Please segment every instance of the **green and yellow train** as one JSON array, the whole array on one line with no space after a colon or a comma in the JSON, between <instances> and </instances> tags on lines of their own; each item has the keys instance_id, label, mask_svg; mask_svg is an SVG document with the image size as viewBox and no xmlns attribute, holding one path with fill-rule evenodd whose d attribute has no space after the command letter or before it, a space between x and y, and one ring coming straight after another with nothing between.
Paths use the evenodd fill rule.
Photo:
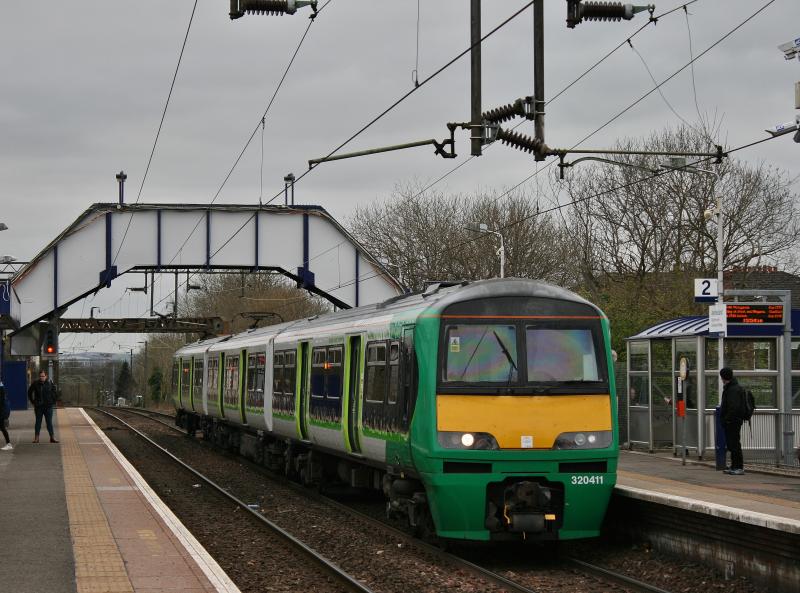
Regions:
<instances>
[{"instance_id":1,"label":"green and yellow train","mask_svg":"<svg viewBox=\"0 0 800 593\"><path fill-rule=\"evenodd\" d=\"M562 540L597 536L617 477L618 433L608 319L598 308L571 292L539 281L503 279L453 285L435 284L422 293L396 297L385 302L189 344L175 354L172 384L179 424L192 431L202 430L205 438L309 484L335 482L384 491L390 513L407 518L412 526L440 537L467 540Z\"/></svg>"}]
</instances>

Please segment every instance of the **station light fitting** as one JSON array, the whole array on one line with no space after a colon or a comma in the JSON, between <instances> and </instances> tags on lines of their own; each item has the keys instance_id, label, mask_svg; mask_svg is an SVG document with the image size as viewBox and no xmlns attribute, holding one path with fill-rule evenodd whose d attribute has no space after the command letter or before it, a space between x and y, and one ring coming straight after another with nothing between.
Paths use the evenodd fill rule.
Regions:
<instances>
[{"instance_id":1,"label":"station light fitting","mask_svg":"<svg viewBox=\"0 0 800 593\"><path fill-rule=\"evenodd\" d=\"M317 13L317 0L231 0L229 16L232 20L240 18L246 14L261 14L272 15L295 14L298 8L310 6L312 11L312 19Z\"/></svg>"},{"instance_id":2,"label":"station light fitting","mask_svg":"<svg viewBox=\"0 0 800 593\"><path fill-rule=\"evenodd\" d=\"M655 9L655 4L643 5L624 4L620 2L600 2L577 0L567 0L567 28L573 28L584 20L591 21L611 21L630 20L639 12L650 11L651 19Z\"/></svg>"}]
</instances>

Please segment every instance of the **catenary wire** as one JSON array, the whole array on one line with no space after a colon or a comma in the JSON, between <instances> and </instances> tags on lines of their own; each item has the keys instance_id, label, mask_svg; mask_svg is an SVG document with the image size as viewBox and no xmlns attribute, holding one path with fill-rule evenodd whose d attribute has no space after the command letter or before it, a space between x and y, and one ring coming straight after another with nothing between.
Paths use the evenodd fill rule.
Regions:
<instances>
[{"instance_id":1,"label":"catenary wire","mask_svg":"<svg viewBox=\"0 0 800 593\"><path fill-rule=\"evenodd\" d=\"M141 198L142 193L154 156L155 152L165 119L180 67L197 7L197 0L195 0L178 59L167 97L150 154L147 163L145 172L142 178L135 203L138 204ZM132 222L133 213L131 213L121 241L112 261L112 266L114 265L125 242Z\"/></svg>"},{"instance_id":2,"label":"catenary wire","mask_svg":"<svg viewBox=\"0 0 800 593\"><path fill-rule=\"evenodd\" d=\"M679 69L661 83L655 88L650 90L641 97L635 101L630 105L617 114L608 121L591 133L578 142L575 146L576 146L583 142L606 127L611 123L620 117L626 112L632 108L653 92L659 87L667 83L679 73L692 64L697 60L701 58L712 49L731 35L745 24L751 20L761 12L769 6L774 3L775 0L770 0L759 9L731 30L701 53L697 56L692 58L689 63L688 63ZM519 183L499 196L498 199L500 199L527 181L540 172L548 168L554 161L551 161L551 163L529 176ZM246 225L252 218L251 216L240 228L235 231L232 235L217 251L227 245ZM564 207L572 204L572 202L556 206L550 209L539 211L538 210L537 215L546 213L554 210L558 210ZM750 144L744 147L741 147L727 152L729 153L744 148L748 146L758 144L772 138L767 138ZM614 50L608 54L602 59L605 59L625 43L627 42L627 38L626 41L621 44ZM659 18L677 10L679 10L683 7L678 7L661 16L657 18ZM468 159L456 167L456 169L462 166L472 159ZM427 78L422 84L426 82L431 78L436 75L436 73ZM159 301L159 304L168 298L169 298L169 295ZM483 237L478 237L466 242L468 243ZM428 189L430 186L423 190L416 195L419 195ZM513 223L502 228L508 228L506 227L511 226L518 223ZM635 35L644 28L641 28L633 34ZM530 4L525 6L522 10L530 6ZM579 79L586 75L583 73ZM338 148L335 150L339 150L344 144ZM566 87L572 86L574 82ZM550 100L552 102L556 97ZM406 96L411 93L407 93ZM463 245L463 243L458 245Z\"/></svg>"}]
</instances>

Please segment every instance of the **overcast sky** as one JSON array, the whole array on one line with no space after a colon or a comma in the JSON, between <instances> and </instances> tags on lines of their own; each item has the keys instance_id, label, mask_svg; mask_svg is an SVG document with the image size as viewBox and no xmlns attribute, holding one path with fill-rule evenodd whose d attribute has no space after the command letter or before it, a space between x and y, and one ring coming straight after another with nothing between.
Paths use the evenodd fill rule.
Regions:
<instances>
[{"instance_id":1,"label":"overcast sky","mask_svg":"<svg viewBox=\"0 0 800 593\"><path fill-rule=\"evenodd\" d=\"M92 203L117 201L116 171L128 173L127 202L136 200L193 5L193 0L119 2L75 0L66 2L5 2L0 20L0 216L10 229L0 234L0 254L30 259ZM198 5L167 115L141 201L209 203L259 120L308 22L308 8L290 17L249 16L230 22L227 0L201 0ZM417 41L417 1L332 0L314 23L265 121L263 174L265 201L281 190L285 173L303 174L309 159L325 155L411 88ZM800 1L775 0L768 8L695 63L697 103L702 114L723 119L721 140L729 148L764 137L764 128L794 118L793 84L800 79L800 61L786 62L776 46L800 35ZM344 223L357 205L388 197L397 183L435 180L470 155L467 132L457 133L457 160L443 160L428 147L322 165L296 186L297 201L322 205ZM566 148L583 138L654 86L637 55L626 45L547 107L547 144ZM427 84L343 150L350 151L447 135L446 122L469 119L469 60L467 56ZM566 1L548 0L546 7L546 96L553 96L601 56L631 35L648 17L620 23L584 23L571 30L565 27ZM529 9L483 44L483 102L487 109L532 93L532 13ZM424 79L469 45L469 3L465 0L421 0L419 36L419 78ZM435 186L445 192L501 191L519 183L538 168L529 155L497 145ZM682 9L649 26L632 40L659 82L689 61L689 33ZM766 0L701 0L688 7L694 54L699 54L765 4ZM682 123L655 92L584 144L591 148L609 147L620 138L646 135L657 128ZM259 132L217 200L221 203L257 203L261 190L261 136ZM794 176L800 174L800 146L785 137L737 154L743 160L773 164ZM698 121L689 68L661 89L674 109L687 121ZM139 315L145 300L133 295L120 300L120 286L93 302L118 308L105 316ZM484 1L483 27L486 32L527 3L520 0ZM655 6L658 15L683 3L663 0ZM91 344L98 338L85 336L78 343ZM519 130L533 134L527 123Z\"/></svg>"}]
</instances>

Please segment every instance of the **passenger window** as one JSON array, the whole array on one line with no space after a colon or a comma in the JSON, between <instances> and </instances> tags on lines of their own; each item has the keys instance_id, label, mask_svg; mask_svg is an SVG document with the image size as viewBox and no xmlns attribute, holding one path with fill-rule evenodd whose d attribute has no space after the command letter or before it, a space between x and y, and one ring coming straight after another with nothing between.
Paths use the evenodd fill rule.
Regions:
<instances>
[{"instance_id":1,"label":"passenger window","mask_svg":"<svg viewBox=\"0 0 800 593\"><path fill-rule=\"evenodd\" d=\"M367 402L374 403L384 403L386 396L387 375L386 362L386 344L382 342L378 343L371 343L367 345L367 368L365 386L365 398Z\"/></svg>"},{"instance_id":2,"label":"passenger window","mask_svg":"<svg viewBox=\"0 0 800 593\"><path fill-rule=\"evenodd\" d=\"M290 395L294 395L295 391L296 375L296 351L289 351L284 353L284 394Z\"/></svg>"},{"instance_id":3,"label":"passenger window","mask_svg":"<svg viewBox=\"0 0 800 593\"><path fill-rule=\"evenodd\" d=\"M284 357L283 353L275 353L273 360L273 394L283 393L283 387Z\"/></svg>"},{"instance_id":4,"label":"passenger window","mask_svg":"<svg viewBox=\"0 0 800 593\"><path fill-rule=\"evenodd\" d=\"M325 373L327 365L326 362L326 349L322 347L312 349L311 389L311 397L320 399L325 397Z\"/></svg>"},{"instance_id":5,"label":"passenger window","mask_svg":"<svg viewBox=\"0 0 800 593\"><path fill-rule=\"evenodd\" d=\"M342 358L343 346L328 347L327 357L326 380L326 397L330 399L340 399L342 392L343 373L342 362Z\"/></svg>"}]
</instances>

